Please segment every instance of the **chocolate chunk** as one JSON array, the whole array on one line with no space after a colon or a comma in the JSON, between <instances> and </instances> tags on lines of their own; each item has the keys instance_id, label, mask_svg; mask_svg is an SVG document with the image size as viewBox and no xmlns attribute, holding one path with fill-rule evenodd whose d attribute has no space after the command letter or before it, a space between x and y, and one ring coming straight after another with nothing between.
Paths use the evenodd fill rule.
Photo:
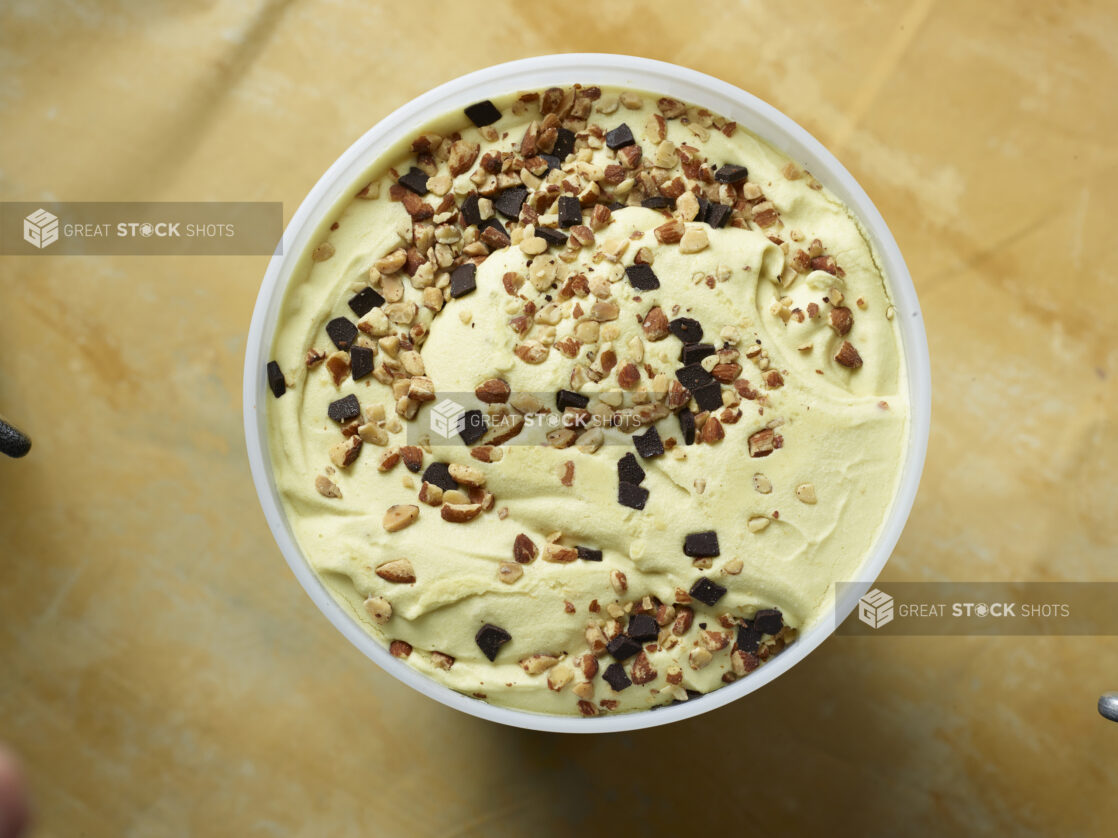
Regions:
<instances>
[{"instance_id":1,"label":"chocolate chunk","mask_svg":"<svg viewBox=\"0 0 1118 838\"><path fill-rule=\"evenodd\" d=\"M708 217L709 211L712 204L707 198L698 195L699 210L694 220L696 222L706 222Z\"/></svg>"},{"instance_id":2,"label":"chocolate chunk","mask_svg":"<svg viewBox=\"0 0 1118 838\"><path fill-rule=\"evenodd\" d=\"M356 316L362 317L374 308L381 306L385 303L385 300L374 288L368 287L359 292L348 301L349 306Z\"/></svg>"},{"instance_id":3,"label":"chocolate chunk","mask_svg":"<svg viewBox=\"0 0 1118 838\"><path fill-rule=\"evenodd\" d=\"M778 633L783 626L783 622L782 615L779 609L769 609L759 610L755 615L753 619L753 628L757 631L763 634L774 635Z\"/></svg>"},{"instance_id":4,"label":"chocolate chunk","mask_svg":"<svg viewBox=\"0 0 1118 838\"><path fill-rule=\"evenodd\" d=\"M277 362L273 360L268 362L266 366L266 377L268 385L275 398L279 398L285 394L287 386L285 377ZM11 455L14 456L23 456L21 455Z\"/></svg>"},{"instance_id":5,"label":"chocolate chunk","mask_svg":"<svg viewBox=\"0 0 1118 838\"><path fill-rule=\"evenodd\" d=\"M611 687L614 691L619 692L630 686L632 682L621 664L617 663L612 663L605 670L602 677Z\"/></svg>"},{"instance_id":6,"label":"chocolate chunk","mask_svg":"<svg viewBox=\"0 0 1118 838\"><path fill-rule=\"evenodd\" d=\"M637 289L643 291L649 291L654 290L660 287L660 283L657 276L653 271L650 265L644 264L634 264L625 269L628 278L632 286Z\"/></svg>"},{"instance_id":7,"label":"chocolate chunk","mask_svg":"<svg viewBox=\"0 0 1118 838\"><path fill-rule=\"evenodd\" d=\"M670 321L669 326L670 331L685 344L698 343L702 340L703 334L703 330L701 324L695 319L685 317L681 317Z\"/></svg>"},{"instance_id":8,"label":"chocolate chunk","mask_svg":"<svg viewBox=\"0 0 1118 838\"><path fill-rule=\"evenodd\" d=\"M373 370L374 366L374 353L371 348L360 346L353 346L350 351L350 368L352 379L355 381L359 380L370 374Z\"/></svg>"},{"instance_id":9,"label":"chocolate chunk","mask_svg":"<svg viewBox=\"0 0 1118 838\"><path fill-rule=\"evenodd\" d=\"M514 221L519 219L521 207L527 198L528 192L527 188L523 186L508 188L498 195L494 201L494 209L507 218Z\"/></svg>"},{"instance_id":10,"label":"chocolate chunk","mask_svg":"<svg viewBox=\"0 0 1118 838\"><path fill-rule=\"evenodd\" d=\"M351 394L329 404L328 409L328 415L330 419L340 424L347 422L358 417L361 411L359 402L356 395Z\"/></svg>"},{"instance_id":11,"label":"chocolate chunk","mask_svg":"<svg viewBox=\"0 0 1118 838\"><path fill-rule=\"evenodd\" d=\"M344 351L348 350L358 335L357 327L353 322L343 317L339 317L327 322L325 329L328 335L338 349Z\"/></svg>"},{"instance_id":12,"label":"chocolate chunk","mask_svg":"<svg viewBox=\"0 0 1118 838\"><path fill-rule=\"evenodd\" d=\"M657 640L659 632L659 628L654 618L647 614L635 614L630 618L626 632L631 638L639 643L651 642Z\"/></svg>"},{"instance_id":13,"label":"chocolate chunk","mask_svg":"<svg viewBox=\"0 0 1118 838\"><path fill-rule=\"evenodd\" d=\"M569 407L573 407L581 409L587 407L589 402L589 397L570 390L559 390L556 395L556 405L560 412L564 411Z\"/></svg>"},{"instance_id":14,"label":"chocolate chunk","mask_svg":"<svg viewBox=\"0 0 1118 838\"><path fill-rule=\"evenodd\" d=\"M697 364L704 358L714 354L716 350L711 344L697 343L692 344L685 344L681 352L680 359L681 364L686 365Z\"/></svg>"},{"instance_id":15,"label":"chocolate chunk","mask_svg":"<svg viewBox=\"0 0 1118 838\"><path fill-rule=\"evenodd\" d=\"M276 399L280 397L286 392L286 380L277 362L275 361L269 361L266 366L266 374L268 385Z\"/></svg>"},{"instance_id":16,"label":"chocolate chunk","mask_svg":"<svg viewBox=\"0 0 1118 838\"><path fill-rule=\"evenodd\" d=\"M582 547L578 546L576 548L579 560L601 562L603 559L603 554L601 550Z\"/></svg>"},{"instance_id":17,"label":"chocolate chunk","mask_svg":"<svg viewBox=\"0 0 1118 838\"><path fill-rule=\"evenodd\" d=\"M642 458L647 459L655 458L664 454L664 449L663 444L655 426L651 426L644 434L634 434L632 438L638 453Z\"/></svg>"},{"instance_id":18,"label":"chocolate chunk","mask_svg":"<svg viewBox=\"0 0 1118 838\"><path fill-rule=\"evenodd\" d=\"M619 482L618 495L618 500L621 505L638 510L644 509L649 496L649 491L637 485L625 482Z\"/></svg>"},{"instance_id":19,"label":"chocolate chunk","mask_svg":"<svg viewBox=\"0 0 1118 838\"><path fill-rule=\"evenodd\" d=\"M608 208L611 212L615 212L622 209L625 209L627 205L619 201L614 201L607 205Z\"/></svg>"},{"instance_id":20,"label":"chocolate chunk","mask_svg":"<svg viewBox=\"0 0 1118 838\"><path fill-rule=\"evenodd\" d=\"M737 647L743 651L752 653L758 649L763 634L755 628L752 621L746 621L743 625L739 626L737 634Z\"/></svg>"},{"instance_id":21,"label":"chocolate chunk","mask_svg":"<svg viewBox=\"0 0 1118 838\"><path fill-rule=\"evenodd\" d=\"M707 209L704 220L707 224L714 228L719 228L724 227L730 217L732 210L730 206L718 203L712 203Z\"/></svg>"},{"instance_id":22,"label":"chocolate chunk","mask_svg":"<svg viewBox=\"0 0 1118 838\"><path fill-rule=\"evenodd\" d=\"M541 154L537 155L545 161L549 170L560 169L562 164L558 157L550 154Z\"/></svg>"},{"instance_id":23,"label":"chocolate chunk","mask_svg":"<svg viewBox=\"0 0 1118 838\"><path fill-rule=\"evenodd\" d=\"M494 123L501 118L501 113L490 100L483 100L464 109L466 116L478 127L483 127Z\"/></svg>"},{"instance_id":24,"label":"chocolate chunk","mask_svg":"<svg viewBox=\"0 0 1118 838\"><path fill-rule=\"evenodd\" d=\"M630 452L625 454L618 462L617 466L619 481L625 483L629 483L635 485L639 484L646 477L645 472L638 462L634 454Z\"/></svg>"},{"instance_id":25,"label":"chocolate chunk","mask_svg":"<svg viewBox=\"0 0 1118 838\"><path fill-rule=\"evenodd\" d=\"M731 184L740 182L746 179L748 175L748 171L746 167L732 164L724 164L713 173L717 182Z\"/></svg>"},{"instance_id":26,"label":"chocolate chunk","mask_svg":"<svg viewBox=\"0 0 1118 838\"><path fill-rule=\"evenodd\" d=\"M687 409L679 411L678 417L685 445L690 445L694 444L696 431L695 418L693 413Z\"/></svg>"},{"instance_id":27,"label":"chocolate chunk","mask_svg":"<svg viewBox=\"0 0 1118 838\"><path fill-rule=\"evenodd\" d=\"M484 654L490 661L494 661L501 646L512 639L510 634L504 629L486 622L478 631L475 636L475 642Z\"/></svg>"},{"instance_id":28,"label":"chocolate chunk","mask_svg":"<svg viewBox=\"0 0 1118 838\"><path fill-rule=\"evenodd\" d=\"M608 642L607 647L607 652L617 660L622 661L633 656L641 651L641 644L636 640L624 634L620 634Z\"/></svg>"},{"instance_id":29,"label":"chocolate chunk","mask_svg":"<svg viewBox=\"0 0 1118 838\"><path fill-rule=\"evenodd\" d=\"M547 241L549 245L556 246L561 246L566 244L568 240L568 236L553 228L541 227L537 226L535 229L535 235Z\"/></svg>"},{"instance_id":30,"label":"chocolate chunk","mask_svg":"<svg viewBox=\"0 0 1118 838\"><path fill-rule=\"evenodd\" d=\"M627 124L623 123L606 133L605 140L608 147L613 150L617 150L626 146L635 144L635 139L631 130Z\"/></svg>"},{"instance_id":31,"label":"chocolate chunk","mask_svg":"<svg viewBox=\"0 0 1118 838\"><path fill-rule=\"evenodd\" d=\"M463 200L460 210L466 225L480 225L482 221L479 205L479 197L477 193L472 193Z\"/></svg>"},{"instance_id":32,"label":"chocolate chunk","mask_svg":"<svg viewBox=\"0 0 1118 838\"><path fill-rule=\"evenodd\" d=\"M671 204L670 200L663 196L656 196L652 197L646 198L641 201L641 207L652 209L663 209L668 208Z\"/></svg>"},{"instance_id":33,"label":"chocolate chunk","mask_svg":"<svg viewBox=\"0 0 1118 838\"><path fill-rule=\"evenodd\" d=\"M697 389L708 385L712 383L717 383L711 374L704 369L699 363L695 363L676 369L675 374L680 383L689 390L693 392Z\"/></svg>"},{"instance_id":34,"label":"chocolate chunk","mask_svg":"<svg viewBox=\"0 0 1118 838\"><path fill-rule=\"evenodd\" d=\"M683 552L688 556L694 558L716 557L720 555L717 532L713 530L688 534L685 537Z\"/></svg>"},{"instance_id":35,"label":"chocolate chunk","mask_svg":"<svg viewBox=\"0 0 1118 838\"><path fill-rule=\"evenodd\" d=\"M707 411L712 411L720 409L723 405L721 388L718 382L714 382L694 389L690 388L692 396L701 409Z\"/></svg>"},{"instance_id":36,"label":"chocolate chunk","mask_svg":"<svg viewBox=\"0 0 1118 838\"><path fill-rule=\"evenodd\" d=\"M422 170L416 167L411 167L408 173L402 176L398 179L398 183L416 194L420 196L425 196L428 192L428 175Z\"/></svg>"},{"instance_id":37,"label":"chocolate chunk","mask_svg":"<svg viewBox=\"0 0 1118 838\"><path fill-rule=\"evenodd\" d=\"M582 220L581 205L577 197L569 196L561 196L558 200L558 216L560 226L565 228L576 225L581 224Z\"/></svg>"},{"instance_id":38,"label":"chocolate chunk","mask_svg":"<svg viewBox=\"0 0 1118 838\"><path fill-rule=\"evenodd\" d=\"M561 165L565 161L568 156L573 153L576 138L575 134L571 130L560 127L558 130L556 139L551 152L553 156L559 160Z\"/></svg>"},{"instance_id":39,"label":"chocolate chunk","mask_svg":"<svg viewBox=\"0 0 1118 838\"><path fill-rule=\"evenodd\" d=\"M457 428L459 435L467 446L471 446L483 437L487 431L482 410L466 410L457 420Z\"/></svg>"},{"instance_id":40,"label":"chocolate chunk","mask_svg":"<svg viewBox=\"0 0 1118 838\"><path fill-rule=\"evenodd\" d=\"M476 265L472 263L465 263L455 268L451 274L450 283L450 293L452 298L457 298L476 290Z\"/></svg>"},{"instance_id":41,"label":"chocolate chunk","mask_svg":"<svg viewBox=\"0 0 1118 838\"><path fill-rule=\"evenodd\" d=\"M726 588L711 580L705 577L700 577L692 586L689 592L692 598L709 606L715 605L722 597L726 592Z\"/></svg>"},{"instance_id":42,"label":"chocolate chunk","mask_svg":"<svg viewBox=\"0 0 1118 838\"><path fill-rule=\"evenodd\" d=\"M509 235L503 224L495 216L478 223L477 228L480 235L490 228L494 229L507 239Z\"/></svg>"},{"instance_id":43,"label":"chocolate chunk","mask_svg":"<svg viewBox=\"0 0 1118 838\"><path fill-rule=\"evenodd\" d=\"M440 488L444 491L450 491L458 488L458 483L450 476L448 464L443 462L434 462L427 467L423 473L422 480Z\"/></svg>"}]
</instances>

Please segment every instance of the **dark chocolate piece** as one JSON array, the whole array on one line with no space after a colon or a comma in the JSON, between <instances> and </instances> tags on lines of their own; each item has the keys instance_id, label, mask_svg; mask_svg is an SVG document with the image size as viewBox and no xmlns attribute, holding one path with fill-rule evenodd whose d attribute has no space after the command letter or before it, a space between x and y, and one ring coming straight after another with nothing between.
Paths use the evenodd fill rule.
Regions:
<instances>
[{"instance_id":1,"label":"dark chocolate piece","mask_svg":"<svg viewBox=\"0 0 1118 838\"><path fill-rule=\"evenodd\" d=\"M490 100L484 100L469 106L464 109L466 116L478 127L483 127L492 124L501 118L501 113Z\"/></svg>"},{"instance_id":2,"label":"dark chocolate piece","mask_svg":"<svg viewBox=\"0 0 1118 838\"><path fill-rule=\"evenodd\" d=\"M605 670L602 677L610 686L614 691L619 692L630 686L632 682L621 664L617 663L612 663Z\"/></svg>"},{"instance_id":3,"label":"dark chocolate piece","mask_svg":"<svg viewBox=\"0 0 1118 838\"><path fill-rule=\"evenodd\" d=\"M549 170L561 169L561 162L558 157L551 154L541 154L539 155L546 163Z\"/></svg>"},{"instance_id":4,"label":"dark chocolate piece","mask_svg":"<svg viewBox=\"0 0 1118 838\"><path fill-rule=\"evenodd\" d=\"M509 187L498 195L494 201L494 209L502 215L511 220L518 220L521 208L528 195L528 191L525 186Z\"/></svg>"},{"instance_id":5,"label":"dark chocolate piece","mask_svg":"<svg viewBox=\"0 0 1118 838\"><path fill-rule=\"evenodd\" d=\"M637 510L643 510L649 497L649 491L637 485L625 482L619 482L618 495L619 504Z\"/></svg>"},{"instance_id":6,"label":"dark chocolate piece","mask_svg":"<svg viewBox=\"0 0 1118 838\"><path fill-rule=\"evenodd\" d=\"M709 214L709 210L712 204L708 199L702 196L698 196L699 210L694 220L696 222L706 222Z\"/></svg>"},{"instance_id":7,"label":"dark chocolate piece","mask_svg":"<svg viewBox=\"0 0 1118 838\"><path fill-rule=\"evenodd\" d=\"M769 609L759 610L755 615L753 619L753 628L757 631L763 634L775 635L780 631L783 626L783 622L782 615L779 609Z\"/></svg>"},{"instance_id":8,"label":"dark chocolate piece","mask_svg":"<svg viewBox=\"0 0 1118 838\"><path fill-rule=\"evenodd\" d=\"M484 654L491 662L495 660L501 646L513 639L507 630L486 622L478 631L475 636L475 642Z\"/></svg>"},{"instance_id":9,"label":"dark chocolate piece","mask_svg":"<svg viewBox=\"0 0 1118 838\"><path fill-rule=\"evenodd\" d=\"M689 365L698 363L704 358L714 354L716 350L711 344L699 343L685 344L681 352L680 359L680 363L684 365Z\"/></svg>"},{"instance_id":10,"label":"dark chocolate piece","mask_svg":"<svg viewBox=\"0 0 1118 838\"><path fill-rule=\"evenodd\" d=\"M479 236L490 228L494 228L505 237L509 237L507 230L497 217L493 216L480 222L477 226Z\"/></svg>"},{"instance_id":11,"label":"dark chocolate piece","mask_svg":"<svg viewBox=\"0 0 1118 838\"><path fill-rule=\"evenodd\" d=\"M617 466L619 481L636 485L640 483L646 477L645 472L638 462L634 454L630 452L625 454L618 462Z\"/></svg>"},{"instance_id":12,"label":"dark chocolate piece","mask_svg":"<svg viewBox=\"0 0 1118 838\"><path fill-rule=\"evenodd\" d=\"M451 274L450 283L450 294L452 298L457 298L474 291L476 288L476 265L473 263L465 263L455 268Z\"/></svg>"},{"instance_id":13,"label":"dark chocolate piece","mask_svg":"<svg viewBox=\"0 0 1118 838\"><path fill-rule=\"evenodd\" d=\"M366 287L351 298L347 303L356 316L362 317L374 308L381 306L385 303L385 299L374 289L370 287Z\"/></svg>"},{"instance_id":14,"label":"dark chocolate piece","mask_svg":"<svg viewBox=\"0 0 1118 838\"><path fill-rule=\"evenodd\" d=\"M559 223L561 227L565 228L580 224L582 220L581 205L577 197L569 196L561 196L558 200L558 213Z\"/></svg>"},{"instance_id":15,"label":"dark chocolate piece","mask_svg":"<svg viewBox=\"0 0 1118 838\"><path fill-rule=\"evenodd\" d=\"M398 183L416 194L420 196L425 196L428 192L428 175L422 170L416 167L411 167L408 173L402 176L398 179Z\"/></svg>"},{"instance_id":16,"label":"dark chocolate piece","mask_svg":"<svg viewBox=\"0 0 1118 838\"><path fill-rule=\"evenodd\" d=\"M347 422L358 417L361 412L360 405L356 395L350 394L329 404L328 409L328 415L330 419L340 424Z\"/></svg>"},{"instance_id":17,"label":"dark chocolate piece","mask_svg":"<svg viewBox=\"0 0 1118 838\"><path fill-rule=\"evenodd\" d=\"M676 369L675 374L680 383L689 390L693 392L697 389L708 385L712 383L717 383L711 374L704 369L699 363L695 363Z\"/></svg>"},{"instance_id":18,"label":"dark chocolate piece","mask_svg":"<svg viewBox=\"0 0 1118 838\"><path fill-rule=\"evenodd\" d=\"M607 205L611 212L615 212L622 209L625 209L627 205L619 201L614 201Z\"/></svg>"},{"instance_id":19,"label":"dark chocolate piece","mask_svg":"<svg viewBox=\"0 0 1118 838\"><path fill-rule=\"evenodd\" d=\"M360 346L353 346L350 350L350 367L352 379L355 381L359 380L370 374L373 370L374 366L374 352L371 348Z\"/></svg>"},{"instance_id":20,"label":"dark chocolate piece","mask_svg":"<svg viewBox=\"0 0 1118 838\"><path fill-rule=\"evenodd\" d=\"M482 411L474 409L466 411L460 415L457 421L457 428L459 435L467 446L471 446L483 437L487 431Z\"/></svg>"},{"instance_id":21,"label":"dark chocolate piece","mask_svg":"<svg viewBox=\"0 0 1118 838\"><path fill-rule=\"evenodd\" d=\"M646 198L641 201L641 206L645 208L654 209L663 209L668 208L671 204L668 198L661 196L655 196Z\"/></svg>"},{"instance_id":22,"label":"dark chocolate piece","mask_svg":"<svg viewBox=\"0 0 1118 838\"><path fill-rule=\"evenodd\" d=\"M679 422L685 446L694 444L696 431L695 418L693 413L688 409L683 409L678 414Z\"/></svg>"},{"instance_id":23,"label":"dark chocolate piece","mask_svg":"<svg viewBox=\"0 0 1118 838\"><path fill-rule=\"evenodd\" d=\"M333 319L326 324L325 331L338 349L344 351L348 350L358 335L358 329L353 322L343 317Z\"/></svg>"},{"instance_id":24,"label":"dark chocolate piece","mask_svg":"<svg viewBox=\"0 0 1118 838\"><path fill-rule=\"evenodd\" d=\"M702 339L703 335L703 330L701 324L693 318L681 317L669 321L669 328L671 333L681 340L684 344L699 343Z\"/></svg>"},{"instance_id":25,"label":"dark chocolate piece","mask_svg":"<svg viewBox=\"0 0 1118 838\"><path fill-rule=\"evenodd\" d=\"M704 220L707 224L714 228L720 228L725 226L730 217L732 210L730 206L718 203L711 203L707 209Z\"/></svg>"},{"instance_id":26,"label":"dark chocolate piece","mask_svg":"<svg viewBox=\"0 0 1118 838\"><path fill-rule=\"evenodd\" d=\"M647 614L635 614L630 619L627 627L626 632L631 638L639 643L652 642L658 639L659 628L654 618Z\"/></svg>"},{"instance_id":27,"label":"dark chocolate piece","mask_svg":"<svg viewBox=\"0 0 1118 838\"><path fill-rule=\"evenodd\" d=\"M423 473L422 480L440 488L445 491L458 489L458 483L450 476L448 464L443 462L434 462L427 467Z\"/></svg>"},{"instance_id":28,"label":"dark chocolate piece","mask_svg":"<svg viewBox=\"0 0 1118 838\"><path fill-rule=\"evenodd\" d=\"M664 454L664 449L663 444L655 426L650 426L644 434L634 434L632 438L638 453L642 458L647 459L655 458Z\"/></svg>"},{"instance_id":29,"label":"dark chocolate piece","mask_svg":"<svg viewBox=\"0 0 1118 838\"><path fill-rule=\"evenodd\" d=\"M721 183L731 184L740 182L744 180L748 177L748 171L746 167L733 164L725 164L716 170L714 174L715 180Z\"/></svg>"},{"instance_id":30,"label":"dark chocolate piece","mask_svg":"<svg viewBox=\"0 0 1118 838\"><path fill-rule=\"evenodd\" d=\"M635 139L631 130L627 124L623 123L605 134L605 138L606 144L610 149L615 150L631 145L635 144Z\"/></svg>"},{"instance_id":31,"label":"dark chocolate piece","mask_svg":"<svg viewBox=\"0 0 1118 838\"><path fill-rule=\"evenodd\" d=\"M567 407L586 408L589 402L589 397L570 390L559 390L556 394L556 405L560 412L565 411Z\"/></svg>"},{"instance_id":32,"label":"dark chocolate piece","mask_svg":"<svg viewBox=\"0 0 1118 838\"><path fill-rule=\"evenodd\" d=\"M280 397L286 392L286 380L277 362L275 361L269 361L266 366L266 374L268 385L276 399Z\"/></svg>"},{"instance_id":33,"label":"dark chocolate piece","mask_svg":"<svg viewBox=\"0 0 1118 838\"><path fill-rule=\"evenodd\" d=\"M746 621L744 625L739 626L737 634L737 647L743 651L752 653L758 650L762 636L762 632L758 631L753 625L752 621Z\"/></svg>"},{"instance_id":34,"label":"dark chocolate piece","mask_svg":"<svg viewBox=\"0 0 1118 838\"><path fill-rule=\"evenodd\" d=\"M720 556L718 538L715 530L686 534L683 551L688 556L694 558L703 558Z\"/></svg>"},{"instance_id":35,"label":"dark chocolate piece","mask_svg":"<svg viewBox=\"0 0 1118 838\"><path fill-rule=\"evenodd\" d=\"M628 278L632 286L637 289L643 291L649 291L654 290L660 287L660 283L657 276L653 271L650 265L644 264L634 264L625 269Z\"/></svg>"},{"instance_id":36,"label":"dark chocolate piece","mask_svg":"<svg viewBox=\"0 0 1118 838\"><path fill-rule=\"evenodd\" d=\"M463 219L467 225L480 225L482 221L479 205L479 197L477 193L470 193L464 200L460 208Z\"/></svg>"},{"instance_id":37,"label":"dark chocolate piece","mask_svg":"<svg viewBox=\"0 0 1118 838\"><path fill-rule=\"evenodd\" d=\"M568 240L568 236L557 229L537 226L535 229L535 235L543 239L548 242L549 246L561 246L566 244Z\"/></svg>"},{"instance_id":38,"label":"dark chocolate piece","mask_svg":"<svg viewBox=\"0 0 1118 838\"><path fill-rule=\"evenodd\" d=\"M726 593L726 588L713 581L706 577L700 577L692 586L689 592L692 598L709 606L715 605Z\"/></svg>"},{"instance_id":39,"label":"dark chocolate piece","mask_svg":"<svg viewBox=\"0 0 1118 838\"><path fill-rule=\"evenodd\" d=\"M641 651L641 644L636 640L624 634L620 634L608 642L607 647L607 652L617 660L622 661L633 656Z\"/></svg>"},{"instance_id":40,"label":"dark chocolate piece","mask_svg":"<svg viewBox=\"0 0 1118 838\"><path fill-rule=\"evenodd\" d=\"M603 559L603 554L601 550L578 546L576 548L579 560L601 562Z\"/></svg>"},{"instance_id":41,"label":"dark chocolate piece","mask_svg":"<svg viewBox=\"0 0 1118 838\"><path fill-rule=\"evenodd\" d=\"M709 384L692 389L688 388L701 410L712 411L720 409L723 405L721 387L716 381Z\"/></svg>"},{"instance_id":42,"label":"dark chocolate piece","mask_svg":"<svg viewBox=\"0 0 1118 838\"><path fill-rule=\"evenodd\" d=\"M560 127L558 130L556 139L551 152L553 156L559 160L561 165L565 161L568 156L573 153L575 144L576 136L571 130Z\"/></svg>"}]
</instances>

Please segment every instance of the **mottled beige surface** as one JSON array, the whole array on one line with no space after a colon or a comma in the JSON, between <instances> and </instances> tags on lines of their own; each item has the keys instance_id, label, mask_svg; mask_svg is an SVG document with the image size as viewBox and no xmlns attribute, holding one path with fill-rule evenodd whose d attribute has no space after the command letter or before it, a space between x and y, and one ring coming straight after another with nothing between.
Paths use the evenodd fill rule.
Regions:
<instances>
[{"instance_id":1,"label":"mottled beige surface","mask_svg":"<svg viewBox=\"0 0 1118 838\"><path fill-rule=\"evenodd\" d=\"M35 258L0 262L0 409L36 439L28 460L0 462L0 734L24 754L37 802L40 836L617 835L637 828L681 835L717 828L854 833L1106 834L1118 818L1118 728L1094 713L1098 693L1118 687L1118 638L832 639L796 670L736 705L670 728L595 739L518 732L462 716L415 695L359 656L318 614L284 566L259 514L242 447L239 390L244 336L265 258ZM6 3L0 23L0 200L282 200L288 216L321 172L361 131L411 96L469 69L538 52L588 50L631 52L688 64L751 90L791 114L837 153L876 201L905 251L926 311L936 388L934 426L922 492L887 579L1116 579L1118 296L1108 243L1118 208L1117 10L1103 2L736 3L698 13L676 3L620 3L609 20L560 3L545 26L540 5L490 4L341 4L131 3L114 10L89 3Z\"/></svg>"}]
</instances>

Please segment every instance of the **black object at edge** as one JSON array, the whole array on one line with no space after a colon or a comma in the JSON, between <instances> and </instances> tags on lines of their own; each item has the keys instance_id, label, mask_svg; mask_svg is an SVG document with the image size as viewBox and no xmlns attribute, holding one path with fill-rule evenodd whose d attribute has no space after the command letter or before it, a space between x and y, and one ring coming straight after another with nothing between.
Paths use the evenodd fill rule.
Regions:
<instances>
[{"instance_id":1,"label":"black object at edge","mask_svg":"<svg viewBox=\"0 0 1118 838\"><path fill-rule=\"evenodd\" d=\"M31 448L31 440L22 432L0 418L0 452L14 458L19 458L25 456Z\"/></svg>"}]
</instances>

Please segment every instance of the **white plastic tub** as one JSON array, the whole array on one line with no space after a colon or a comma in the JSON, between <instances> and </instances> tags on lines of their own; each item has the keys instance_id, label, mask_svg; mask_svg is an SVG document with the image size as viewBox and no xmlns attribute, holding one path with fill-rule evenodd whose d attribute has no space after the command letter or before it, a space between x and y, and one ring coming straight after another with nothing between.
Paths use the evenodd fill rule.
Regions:
<instances>
[{"instance_id":1,"label":"white plastic tub","mask_svg":"<svg viewBox=\"0 0 1118 838\"><path fill-rule=\"evenodd\" d=\"M850 612L882 570L903 530L917 491L926 452L930 420L931 383L926 335L914 287L896 242L875 206L847 170L810 134L778 110L742 90L699 72L662 62L627 56L599 54L566 54L530 58L486 68L439 86L394 111L357 140L325 173L298 208L283 236L282 251L272 257L260 290L247 339L243 401L247 449L254 482L270 529L292 572L321 611L347 639L383 669L425 695L471 715L522 728L559 732L600 733L644 728L688 718L732 702L779 677L821 644ZM663 94L702 106L743 125L798 161L851 208L864 225L882 261L899 322L905 353L910 394L911 426L898 494L879 538L856 579L836 604L836 612L825 616L783 652L749 675L706 695L678 705L640 712L587 718L544 715L500 707L457 693L397 660L339 606L308 565L288 526L273 479L265 417L267 393L265 370L280 305L296 265L322 219L342 200L352 195L360 177L381 154L432 119L484 99L519 90L568 85L575 83L624 86Z\"/></svg>"}]
</instances>

